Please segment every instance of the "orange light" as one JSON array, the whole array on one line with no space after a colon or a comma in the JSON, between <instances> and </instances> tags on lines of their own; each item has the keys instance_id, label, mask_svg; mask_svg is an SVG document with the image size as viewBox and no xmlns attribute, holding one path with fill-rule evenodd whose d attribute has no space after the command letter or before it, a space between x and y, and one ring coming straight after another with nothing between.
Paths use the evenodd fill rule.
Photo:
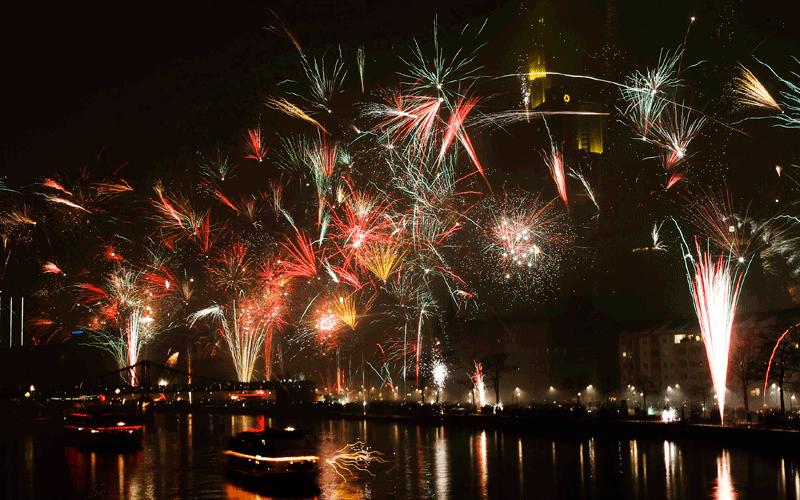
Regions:
<instances>
[{"instance_id":1,"label":"orange light","mask_svg":"<svg viewBox=\"0 0 800 500\"><path fill-rule=\"evenodd\" d=\"M227 450L223 452L225 454L245 458L261 461L276 462L285 462L308 461L315 461L319 460L319 456L302 456L280 457L266 457L255 455L248 455L233 451Z\"/></svg>"},{"instance_id":2,"label":"orange light","mask_svg":"<svg viewBox=\"0 0 800 500\"><path fill-rule=\"evenodd\" d=\"M64 427L73 429L82 430L100 431L115 430L137 430L142 428L142 426L125 426L103 427L96 427L80 426L68 425Z\"/></svg>"}]
</instances>

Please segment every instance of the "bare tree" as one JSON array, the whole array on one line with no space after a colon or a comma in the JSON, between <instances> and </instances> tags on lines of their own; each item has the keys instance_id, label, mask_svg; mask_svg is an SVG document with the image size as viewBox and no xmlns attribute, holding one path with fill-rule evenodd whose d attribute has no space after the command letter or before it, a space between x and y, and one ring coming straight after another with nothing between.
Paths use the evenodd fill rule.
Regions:
<instances>
[{"instance_id":1,"label":"bare tree","mask_svg":"<svg viewBox=\"0 0 800 500\"><path fill-rule=\"evenodd\" d=\"M762 371L769 373L769 377L778 387L780 399L780 412L785 414L784 388L788 380L792 378L796 372L800 361L800 350L797 345L800 340L800 327L796 325L790 327L776 340L774 335L762 333L760 354Z\"/></svg>"},{"instance_id":2,"label":"bare tree","mask_svg":"<svg viewBox=\"0 0 800 500\"><path fill-rule=\"evenodd\" d=\"M748 414L750 410L749 405L749 395L748 390L749 384L757 379L758 365L758 360L757 337L754 331L750 329L743 329L737 332L732 341L732 347L729 365L729 372L736 382L743 395L745 413Z\"/></svg>"},{"instance_id":3,"label":"bare tree","mask_svg":"<svg viewBox=\"0 0 800 500\"><path fill-rule=\"evenodd\" d=\"M642 398L643 411L644 409L645 413L647 408L646 401L647 396L658 393L658 389L649 376L643 375L637 375L631 380L631 384Z\"/></svg>"},{"instance_id":4,"label":"bare tree","mask_svg":"<svg viewBox=\"0 0 800 500\"><path fill-rule=\"evenodd\" d=\"M576 396L579 407L581 403L581 397L582 391L586 388L589 381L588 375L573 375L564 377L563 382L564 388Z\"/></svg>"},{"instance_id":5,"label":"bare tree","mask_svg":"<svg viewBox=\"0 0 800 500\"><path fill-rule=\"evenodd\" d=\"M702 379L701 381L696 381L692 382L687 386L686 390L688 394L694 397L699 397L702 402L703 419L706 415L707 405L707 401L712 389L710 380L706 379Z\"/></svg>"},{"instance_id":6,"label":"bare tree","mask_svg":"<svg viewBox=\"0 0 800 500\"><path fill-rule=\"evenodd\" d=\"M495 392L495 399L496 405L500 403L499 395L500 387L500 380L503 374L519 370L519 366L508 364L509 353L501 352L484 356L480 362L483 368L483 372L487 374L492 383L493 388Z\"/></svg>"}]
</instances>

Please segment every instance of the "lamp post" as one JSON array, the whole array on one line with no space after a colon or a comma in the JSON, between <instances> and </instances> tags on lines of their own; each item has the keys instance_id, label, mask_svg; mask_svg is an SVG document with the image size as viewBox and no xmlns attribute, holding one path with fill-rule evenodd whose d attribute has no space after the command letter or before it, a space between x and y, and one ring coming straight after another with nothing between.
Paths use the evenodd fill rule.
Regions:
<instances>
[{"instance_id":1,"label":"lamp post","mask_svg":"<svg viewBox=\"0 0 800 500\"><path fill-rule=\"evenodd\" d=\"M520 390L518 386L515 390L516 404L518 407L519 405Z\"/></svg>"}]
</instances>

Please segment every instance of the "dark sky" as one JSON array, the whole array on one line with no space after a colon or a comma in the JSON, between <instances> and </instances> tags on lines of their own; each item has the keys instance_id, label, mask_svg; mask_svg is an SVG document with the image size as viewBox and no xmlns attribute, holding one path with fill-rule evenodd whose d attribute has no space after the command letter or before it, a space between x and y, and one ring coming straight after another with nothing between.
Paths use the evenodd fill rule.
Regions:
<instances>
[{"instance_id":1,"label":"dark sky","mask_svg":"<svg viewBox=\"0 0 800 500\"><path fill-rule=\"evenodd\" d=\"M319 53L326 48L367 46L368 65L383 63L379 60L415 36L429 39L435 15L443 32L489 17L490 49L510 51L492 55L492 61L507 63L510 52L522 45L515 33L503 28L524 26L521 10L554 15L560 27L562 47L553 47L552 54L567 48L558 61L565 71L574 69L605 40L607 2L487 2L476 0L453 2L405 1L400 4L365 1L330 2L318 0L245 1L200 1L109 3L96 2L17 6L7 11L0 35L5 72L1 162L4 171L44 172L69 170L89 161L104 147L117 161L159 162L227 139L267 114L259 98L295 67L295 54L287 41L261 28L275 23L274 9L296 33L304 46ZM686 0L664 2L614 1L620 43L637 64L638 59L649 60L662 48L675 48L682 40L688 16L699 15L689 39L687 60L718 58L725 51L725 58L740 58L758 45L758 54L779 64L794 48L785 15L758 2L716 1L698 3Z\"/></svg>"},{"instance_id":2,"label":"dark sky","mask_svg":"<svg viewBox=\"0 0 800 500\"><path fill-rule=\"evenodd\" d=\"M234 141L259 120L267 124L275 114L261 105L262 94L273 91L278 81L297 72L297 56L290 42L262 28L275 24L274 9L296 33L304 48L316 55L341 45L346 54L366 45L368 78L380 78L400 65L396 55L407 49L412 36L429 41L434 17L438 15L441 40L459 31L464 24L489 18L485 62L489 74L513 69L514 53L526 43L519 35L534 12L554 16L559 27L557 39L548 41L548 51L561 71L604 71L596 56L610 28L615 30L626 58L615 78L654 63L661 49L674 49L683 41L690 16L698 16L687 39L686 61L709 61L694 77L701 94L720 94L721 70L742 59L752 65L751 53L785 71L797 68L788 56L800 54L788 13L761 1L614 1L615 23L607 23L607 1L493 2L470 0L455 2L430 2L419 0L396 2L286 0L267 2L238 0L230 2L210 1L140 2L120 4L87 3L17 6L7 12L0 34L4 72L3 126L0 132L0 167L12 185L40 174L55 171L73 173L78 166L91 165L102 150L110 168L130 161L127 178L172 163L199 150L207 152L218 142ZM750 164L767 154L776 154L772 139L779 136L781 159L797 156L795 133L755 126L756 136L733 141L740 162ZM643 295L634 288L627 289L626 296ZM756 177L764 174L753 167Z\"/></svg>"},{"instance_id":3,"label":"dark sky","mask_svg":"<svg viewBox=\"0 0 800 500\"><path fill-rule=\"evenodd\" d=\"M259 97L297 68L296 53L288 41L262 28L276 23L272 11L277 12L296 33L304 47L319 52L341 44L354 50L359 44L385 46L410 42L409 33L430 33L437 10L422 1L403 2L403 6L375 6L373 2L283 1L258 1L136 2L121 4L78 3L43 7L15 7L0 33L6 78L0 163L5 171L23 168L25 172L68 171L91 160L103 147L118 161L158 162L229 139L223 135L252 126L265 111ZM445 5L439 22L460 26L476 16L485 18L494 4L475 0L460 3L455 11Z\"/></svg>"}]
</instances>

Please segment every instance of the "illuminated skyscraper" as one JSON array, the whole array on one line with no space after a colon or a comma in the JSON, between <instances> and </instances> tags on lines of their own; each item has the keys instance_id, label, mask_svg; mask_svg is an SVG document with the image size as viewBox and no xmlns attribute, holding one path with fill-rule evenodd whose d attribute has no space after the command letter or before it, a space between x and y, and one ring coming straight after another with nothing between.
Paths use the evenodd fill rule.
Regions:
<instances>
[{"instance_id":1,"label":"illuminated skyscraper","mask_svg":"<svg viewBox=\"0 0 800 500\"><path fill-rule=\"evenodd\" d=\"M529 104L530 108L535 108L545 102L545 93L550 87L550 83L545 73L547 71L546 66L545 53L543 49L533 49L529 56L528 74L527 83L529 94Z\"/></svg>"},{"instance_id":2,"label":"illuminated skyscraper","mask_svg":"<svg viewBox=\"0 0 800 500\"><path fill-rule=\"evenodd\" d=\"M603 154L603 124L602 115L577 115L577 149L592 153ZM598 113L602 111L602 107L595 103L582 102L577 105L577 110L581 112L594 112Z\"/></svg>"}]
</instances>

